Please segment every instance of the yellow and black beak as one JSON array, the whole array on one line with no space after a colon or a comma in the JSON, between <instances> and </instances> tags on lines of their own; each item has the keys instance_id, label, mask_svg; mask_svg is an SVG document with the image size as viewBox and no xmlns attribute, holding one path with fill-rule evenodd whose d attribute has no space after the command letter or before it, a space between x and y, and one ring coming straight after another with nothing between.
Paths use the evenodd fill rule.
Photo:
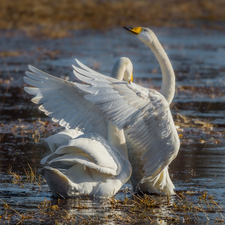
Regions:
<instances>
[{"instance_id":1,"label":"yellow and black beak","mask_svg":"<svg viewBox=\"0 0 225 225\"><path fill-rule=\"evenodd\" d=\"M124 29L125 29L136 35L140 34L142 32L142 28L140 27L133 27L135 28L128 27L124 27Z\"/></svg>"}]
</instances>

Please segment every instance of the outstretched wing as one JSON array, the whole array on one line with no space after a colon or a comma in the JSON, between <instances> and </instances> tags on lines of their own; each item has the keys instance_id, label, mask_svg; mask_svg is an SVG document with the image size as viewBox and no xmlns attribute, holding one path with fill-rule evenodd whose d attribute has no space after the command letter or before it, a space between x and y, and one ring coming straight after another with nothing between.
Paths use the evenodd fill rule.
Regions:
<instances>
[{"instance_id":1,"label":"outstretched wing","mask_svg":"<svg viewBox=\"0 0 225 225\"><path fill-rule=\"evenodd\" d=\"M136 143L139 147L141 152L141 158L145 175L144 179L154 179L176 156L178 152L180 144L179 139L167 101L161 94L153 90L144 88L133 83L130 84L124 81L120 81L110 77L98 77L93 74L91 75L81 73L78 67L73 66L74 68L74 73L77 78L88 84L80 84L76 83L77 87L87 93L84 97L89 101L94 103L110 121L120 129L127 129L127 132L132 141Z\"/></svg>"},{"instance_id":2,"label":"outstretched wing","mask_svg":"<svg viewBox=\"0 0 225 225\"><path fill-rule=\"evenodd\" d=\"M32 100L35 104L41 104L39 108L42 111L47 115L51 117L53 121L58 122L59 124L67 129L73 129L77 128L81 129L86 133L91 132L95 132L100 134L106 138L107 136L107 121L105 117L101 112L94 104L87 100L83 97L85 93L77 88L73 82L69 82L53 76L39 70L32 66L29 66L29 69L33 72L26 72L27 77L24 77L24 81L28 84L35 87L25 87L24 90L28 93L35 96ZM90 71L97 76L104 76L92 71L90 68L88 71L84 65L84 69L80 69L80 72L85 73Z\"/></svg>"}]
</instances>

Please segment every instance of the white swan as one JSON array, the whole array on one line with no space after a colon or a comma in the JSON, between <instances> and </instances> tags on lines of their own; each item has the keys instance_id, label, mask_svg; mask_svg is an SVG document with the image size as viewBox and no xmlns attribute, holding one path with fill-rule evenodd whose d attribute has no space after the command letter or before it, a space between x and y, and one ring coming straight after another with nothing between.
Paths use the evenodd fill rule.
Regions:
<instances>
[{"instance_id":1,"label":"white swan","mask_svg":"<svg viewBox=\"0 0 225 225\"><path fill-rule=\"evenodd\" d=\"M28 67L36 74L31 76L27 73L30 78L24 78L28 84L38 87L37 90L32 88L24 89L30 94L37 95L31 100L35 103L43 104L39 108L61 125L67 128L74 128L78 127L84 129L84 132L96 132L107 138L106 122L107 123L106 117L121 130L123 128L127 130L127 139L129 146L129 156L133 171L131 179L133 187L137 191L152 193L159 193L167 195L174 194L174 186L170 178L168 171L168 166L178 153L180 144L178 135L170 112L169 105L174 95L175 85L175 78L173 70L169 60L158 40L152 31L147 28L126 28L137 35L139 39L150 47L159 61L162 70L163 80L161 91L162 95L154 90L143 88L138 85L117 80L95 72L78 61L77 62L81 68L74 67L76 77L89 85L74 83L65 81L46 74L32 67ZM122 67L118 67L118 71Z\"/></svg>"},{"instance_id":2,"label":"white swan","mask_svg":"<svg viewBox=\"0 0 225 225\"><path fill-rule=\"evenodd\" d=\"M86 133L73 129L69 129L49 137L46 141L51 149L52 153L40 161L44 165L47 161L50 166L45 166L40 172L45 178L52 192L55 197L73 197L79 195L87 195L97 197L110 197L116 193L129 179L131 174L132 168L128 159L127 152L126 142L123 130L118 130L118 128L108 121L108 141L98 133ZM73 83L65 81L42 72L30 66L29 67L32 72L26 72L27 77L23 78L26 82L39 88L26 87L24 91L37 96L31 100L37 103L42 103L41 110L45 108L45 114L54 115L54 119L59 118L56 113L51 113L50 108L53 112L58 111L60 116L63 110L70 114L73 119L77 112L70 113L67 103L71 103L71 98L76 98L77 102L74 102L73 107L83 106L79 98L85 101L81 96L85 93L76 93L78 91L76 87ZM128 81L132 80L133 67L129 59L125 58L121 58L116 62L111 75L117 79L125 78ZM105 118L94 118L93 122L98 130L98 123L105 128L101 123ZM68 97L66 91L60 89L62 85L66 85L70 88ZM59 163L67 166L67 170L59 170L60 166ZM87 124L87 130L95 129L95 127L89 127L90 124ZM78 118L88 120L88 118L82 118L82 113ZM72 96L73 91L79 96ZM91 111L92 104L89 103L89 108ZM88 115L87 108L84 117ZM56 168L50 167L55 165ZM72 124L75 124L72 119Z\"/></svg>"},{"instance_id":3,"label":"white swan","mask_svg":"<svg viewBox=\"0 0 225 225\"><path fill-rule=\"evenodd\" d=\"M132 165L132 171L131 182L136 191L152 193L159 193L167 195L174 195L174 186L170 178L168 170L168 166L176 156L179 150L180 144L179 137L176 130L169 107L175 92L175 77L173 69L169 60L166 54L154 33L150 29L141 27L131 28L125 28L133 33L153 51L160 65L162 72L162 83L161 94L153 90L140 87L140 85L123 83L112 79L104 78L99 79L93 74L88 74L76 67L74 72L78 79L91 85L86 85L76 84L80 89L89 93L85 98L96 105L112 123L120 129L127 129L127 137L129 158ZM106 95L101 95L101 93L110 93Z\"/></svg>"},{"instance_id":4,"label":"white swan","mask_svg":"<svg viewBox=\"0 0 225 225\"><path fill-rule=\"evenodd\" d=\"M154 178L152 183L152 179L142 179L146 176L145 172L140 169L143 165L143 153L146 149L141 149L136 146L133 140L126 134L126 138L128 146L128 150L130 161L132 165L133 170L131 180L133 187L136 188L136 191L141 190L139 191L150 193L158 193L168 195L174 195L174 186L170 178L168 170L168 166L170 163L163 169L161 173ZM133 27L135 28L128 27L124 27L125 29L134 34L145 44L150 48L159 62L162 73L162 84L160 92L166 99L169 104L172 102L175 92L175 74L169 59L166 53L157 38L153 31L148 28L142 27ZM180 144L179 138L176 133L174 140L173 147L174 145L173 160L175 157L179 150ZM174 130L174 123L171 128ZM155 155L153 151L151 156ZM166 150L166 143L164 143L165 148Z\"/></svg>"}]
</instances>

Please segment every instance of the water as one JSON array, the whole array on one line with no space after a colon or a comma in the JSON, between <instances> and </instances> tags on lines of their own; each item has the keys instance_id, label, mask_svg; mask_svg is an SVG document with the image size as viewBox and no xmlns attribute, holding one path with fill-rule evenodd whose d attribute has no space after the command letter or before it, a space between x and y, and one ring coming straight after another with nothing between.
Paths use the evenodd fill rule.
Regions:
<instances>
[{"instance_id":1,"label":"water","mask_svg":"<svg viewBox=\"0 0 225 225\"><path fill-rule=\"evenodd\" d=\"M43 223L57 220L56 214L49 216L45 211L48 205L57 205L61 209L66 210L63 216L67 217L67 223L79 223L85 218L100 216L100 223L126 223L118 217L129 218L129 210L124 207L114 209L108 202L90 199L64 199L58 200L52 197L47 185L43 179L39 180L39 175L34 182L26 175L32 167L34 175L40 166L39 162L49 151L44 143L44 138L62 129L57 124L53 124L50 119L41 113L23 90L23 77L29 63L51 74L65 79L74 80L71 65L75 63L74 58L78 58L83 63L104 74L109 75L113 65L119 57L125 56L130 58L134 66L134 81L144 86L159 90L161 83L161 74L159 66L152 52L134 36L122 29L116 29L104 33L97 31L75 31L71 37L55 40L38 40L29 38L18 32L2 33L0 37L1 44L0 79L0 157L0 217L2 223L6 217L6 213L12 215L10 220L12 224L22 221L22 215L33 215L28 223L29 217L24 220L27 224L38 224L41 218ZM155 28L154 31L168 54L174 68L176 76L176 93L171 108L181 139L181 146L179 154L170 166L170 172L178 193L184 193L190 202L197 205L204 191L213 196L214 200L219 206L214 205L214 211L206 212L207 216L202 212L198 213L199 218L193 221L197 224L202 222L213 225L216 217L221 218L221 215L225 215L223 207L225 206L224 176L225 168L225 90L225 49L224 32L208 30L169 28ZM155 224L168 224L172 221L165 219L174 215L167 207L161 206L156 209L149 209L149 216L154 219ZM181 219L176 223L183 224L188 223L183 212L176 212ZM21 176L22 181L16 181L12 184L13 174L8 172L11 166L11 171ZM125 199L122 191L116 195L117 199ZM177 197L171 197L170 201L177 204ZM75 222L68 215L77 215ZM126 187L131 188L129 182ZM7 212L7 207L5 203L10 207Z\"/></svg>"}]
</instances>

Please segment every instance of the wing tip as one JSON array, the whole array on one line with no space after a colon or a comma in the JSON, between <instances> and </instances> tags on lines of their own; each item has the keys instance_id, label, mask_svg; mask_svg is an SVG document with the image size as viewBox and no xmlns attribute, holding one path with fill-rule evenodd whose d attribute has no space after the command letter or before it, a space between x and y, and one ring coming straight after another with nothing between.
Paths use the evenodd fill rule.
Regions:
<instances>
[{"instance_id":1,"label":"wing tip","mask_svg":"<svg viewBox=\"0 0 225 225\"><path fill-rule=\"evenodd\" d=\"M29 71L30 69L32 72L35 67L29 64L28 67Z\"/></svg>"},{"instance_id":2,"label":"wing tip","mask_svg":"<svg viewBox=\"0 0 225 225\"><path fill-rule=\"evenodd\" d=\"M79 60L75 58L76 63L80 64L79 63L80 61Z\"/></svg>"},{"instance_id":3,"label":"wing tip","mask_svg":"<svg viewBox=\"0 0 225 225\"><path fill-rule=\"evenodd\" d=\"M24 82L28 84L27 81L29 78L26 76L23 77ZM26 72L28 72L27 70L25 73L27 76Z\"/></svg>"},{"instance_id":4,"label":"wing tip","mask_svg":"<svg viewBox=\"0 0 225 225\"><path fill-rule=\"evenodd\" d=\"M28 87L24 87L23 89L27 94L28 92Z\"/></svg>"},{"instance_id":5,"label":"wing tip","mask_svg":"<svg viewBox=\"0 0 225 225\"><path fill-rule=\"evenodd\" d=\"M75 71L76 70L76 66L74 65L72 65L72 67Z\"/></svg>"}]
</instances>

